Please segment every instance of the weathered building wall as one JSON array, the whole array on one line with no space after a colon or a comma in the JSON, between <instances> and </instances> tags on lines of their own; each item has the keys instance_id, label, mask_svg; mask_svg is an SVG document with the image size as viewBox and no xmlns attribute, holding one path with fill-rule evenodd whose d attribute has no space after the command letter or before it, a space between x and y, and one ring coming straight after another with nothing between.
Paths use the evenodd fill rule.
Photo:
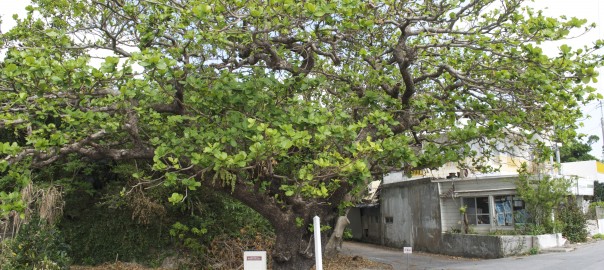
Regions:
<instances>
[{"instance_id":1,"label":"weathered building wall","mask_svg":"<svg viewBox=\"0 0 604 270\"><path fill-rule=\"evenodd\" d=\"M362 239L362 224L360 212L360 208L354 207L356 208L352 208L348 211L347 218L349 219L350 223L348 227L351 231L353 239L360 240Z\"/></svg>"},{"instance_id":2,"label":"weathered building wall","mask_svg":"<svg viewBox=\"0 0 604 270\"><path fill-rule=\"evenodd\" d=\"M379 205L374 207L365 207L359 208L361 223L361 236L360 240L364 242L378 244L383 244L382 239L382 228L380 210Z\"/></svg>"},{"instance_id":3,"label":"weathered building wall","mask_svg":"<svg viewBox=\"0 0 604 270\"><path fill-rule=\"evenodd\" d=\"M461 232L462 228L462 217L460 212L461 202L460 198L454 198L449 197L445 198L441 198L441 212L442 228L443 232Z\"/></svg>"},{"instance_id":4,"label":"weathered building wall","mask_svg":"<svg viewBox=\"0 0 604 270\"><path fill-rule=\"evenodd\" d=\"M402 248L400 247L410 246L417 250L433 252L438 252L441 239L441 227L438 191L438 186L427 179L384 185L382 188L380 200L383 228L383 244L387 246Z\"/></svg>"}]
</instances>

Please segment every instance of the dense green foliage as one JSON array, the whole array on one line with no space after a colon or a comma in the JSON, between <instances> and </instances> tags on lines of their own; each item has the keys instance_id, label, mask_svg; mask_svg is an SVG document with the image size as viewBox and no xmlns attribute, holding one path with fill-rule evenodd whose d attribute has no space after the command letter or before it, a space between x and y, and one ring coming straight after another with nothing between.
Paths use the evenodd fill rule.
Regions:
<instances>
[{"instance_id":1,"label":"dense green foliage","mask_svg":"<svg viewBox=\"0 0 604 270\"><path fill-rule=\"evenodd\" d=\"M531 174L526 171L526 165L523 165L519 172L519 178L516 183L516 187L518 194L526 204L526 209L528 213L528 219L523 230L527 231L533 234L552 233L560 231L560 224L551 218L553 213L561 204L567 200L569 187L571 182L567 179L563 178L556 178L546 175L537 178L535 175Z\"/></svg>"},{"instance_id":2,"label":"dense green foliage","mask_svg":"<svg viewBox=\"0 0 604 270\"><path fill-rule=\"evenodd\" d=\"M595 181L597 182L594 182L594 201L600 202L604 201L604 183L599 182Z\"/></svg>"},{"instance_id":3,"label":"dense green foliage","mask_svg":"<svg viewBox=\"0 0 604 270\"><path fill-rule=\"evenodd\" d=\"M20 232L15 238L6 240L1 243L0 264L2 270L27 270L34 269L57 270L68 270L71 263L71 259L68 254L71 248L65 242L61 232L54 226L45 224L38 219L34 219L20 227Z\"/></svg>"},{"instance_id":4,"label":"dense green foliage","mask_svg":"<svg viewBox=\"0 0 604 270\"><path fill-rule=\"evenodd\" d=\"M588 234L586 227L587 219L581 208L577 204L577 200L573 197L569 197L557 210L557 218L562 224L562 228L561 232L563 236L572 242L585 242Z\"/></svg>"},{"instance_id":5,"label":"dense green foliage","mask_svg":"<svg viewBox=\"0 0 604 270\"><path fill-rule=\"evenodd\" d=\"M268 222L249 208L228 198L202 190L190 194L185 204L173 205L164 200L167 193L161 188L156 189L142 197L142 193L134 193L124 196L119 195L122 183L112 183L100 190L89 192L82 190L74 190L66 198L65 217L59 226L65 237L65 242L71 246L70 256L76 264L94 265L118 259L122 261L133 261L152 266L159 266L165 257L180 254L181 257L186 257L186 263L192 268L206 268L207 247L216 237L228 237L238 239L251 238L259 235L270 239L273 235Z\"/></svg>"},{"instance_id":6,"label":"dense green foliage","mask_svg":"<svg viewBox=\"0 0 604 270\"><path fill-rule=\"evenodd\" d=\"M587 142L583 142L580 138L572 140L564 144L560 148L560 161L563 162L587 161L590 160L600 160L589 153L592 151L592 145L600 139L597 136L593 135L587 139Z\"/></svg>"},{"instance_id":7,"label":"dense green foliage","mask_svg":"<svg viewBox=\"0 0 604 270\"><path fill-rule=\"evenodd\" d=\"M257 211L270 222L276 235L275 269L306 269L312 265L312 254L305 247L313 243L308 227L315 214L329 224L334 221L346 201L376 175L391 170L431 168L475 157L469 169L479 169L487 155L470 150L469 143L478 144L484 149L496 148L500 140L544 146L534 139L549 137L560 142L574 136L575 121L581 116L580 105L599 97L587 83L596 80L600 59L595 53L604 43L596 40L593 47L573 48L562 44L558 55L547 57L539 46L543 42L564 39L572 29L583 28L587 21L575 18L551 18L524 6L524 0L430 1L303 1L283 0L267 1L167 0L33 0L26 16L18 19L18 25L0 36L0 47L8 52L0 62L0 131L4 135L0 144L0 185L10 187L0 194L0 216L13 209L23 210L18 191L32 181L40 181L44 168L88 160L109 160L134 163L125 184L147 191L159 185L168 190L165 199L174 204L186 202L202 187L228 195ZM177 228L197 234L204 232L198 225ZM109 55L99 62L93 55Z\"/></svg>"},{"instance_id":8,"label":"dense green foliage","mask_svg":"<svg viewBox=\"0 0 604 270\"><path fill-rule=\"evenodd\" d=\"M65 236L65 240L72 248L70 254L76 264L95 265L117 260L125 261L152 262L161 259L164 250L168 251L171 247L165 227L169 226L158 221L147 224L140 224L132 219L132 211L125 207L119 208L111 208L98 204L98 200L86 195L79 194L67 196L66 216L59 226ZM163 236L161 226L163 226Z\"/></svg>"}]
</instances>

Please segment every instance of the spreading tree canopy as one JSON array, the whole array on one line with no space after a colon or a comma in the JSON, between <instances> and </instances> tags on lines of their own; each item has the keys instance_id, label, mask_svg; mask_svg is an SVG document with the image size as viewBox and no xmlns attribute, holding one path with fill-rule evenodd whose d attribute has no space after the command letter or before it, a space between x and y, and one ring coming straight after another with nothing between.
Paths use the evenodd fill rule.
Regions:
<instances>
[{"instance_id":1,"label":"spreading tree canopy","mask_svg":"<svg viewBox=\"0 0 604 270\"><path fill-rule=\"evenodd\" d=\"M569 140L568 142L560 147L560 158L561 162L573 162L580 161L597 160L599 159L590 154L592 150L592 145L600 139L596 136L592 135L588 137L586 142L583 141L581 137Z\"/></svg>"},{"instance_id":2,"label":"spreading tree canopy","mask_svg":"<svg viewBox=\"0 0 604 270\"><path fill-rule=\"evenodd\" d=\"M573 29L586 30L585 20L574 18L550 18L525 6L522 0L451 0L431 1L309 0L33 0L26 16L18 19L18 25L0 36L5 56L0 62L0 171L3 182L12 188L1 194L2 212L19 207L16 192L25 184L36 179L38 169L77 158L127 160L150 164L131 174L143 186L162 184L174 190L169 200L175 203L186 200L189 192L202 185L227 194L256 210L273 225L277 238L272 258L276 269L308 269L313 263L309 225L316 214L329 226L350 194L386 171L439 167L442 163L459 161L476 154L467 146L469 142L490 145L491 141L511 136L519 143L537 136L571 137L582 104L597 97L587 83L596 79L599 61L593 52L604 43L595 42L593 47L577 48L561 45L556 56L546 56L540 46L545 41L565 39Z\"/></svg>"}]
</instances>

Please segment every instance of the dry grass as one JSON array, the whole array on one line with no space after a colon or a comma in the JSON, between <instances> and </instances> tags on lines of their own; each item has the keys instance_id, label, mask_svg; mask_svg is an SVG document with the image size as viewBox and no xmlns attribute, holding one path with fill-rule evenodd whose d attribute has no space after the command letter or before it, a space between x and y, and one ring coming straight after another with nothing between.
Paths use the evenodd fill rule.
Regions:
<instances>
[{"instance_id":1,"label":"dry grass","mask_svg":"<svg viewBox=\"0 0 604 270\"><path fill-rule=\"evenodd\" d=\"M367 260L367 259L357 256L352 257L348 256L339 255L334 258L329 260L325 260L322 267L326 270L393 270L392 266ZM118 263L106 264L94 267L78 266L71 267L72 270L168 270L161 268L147 268L138 264L130 263L116 262ZM236 266L231 269L238 269Z\"/></svg>"},{"instance_id":2,"label":"dry grass","mask_svg":"<svg viewBox=\"0 0 604 270\"><path fill-rule=\"evenodd\" d=\"M132 263L116 262L118 263L105 264L98 266L90 267L92 266L73 266L69 268L72 270L165 270L161 268L147 268L143 266L138 264Z\"/></svg>"},{"instance_id":3,"label":"dry grass","mask_svg":"<svg viewBox=\"0 0 604 270\"><path fill-rule=\"evenodd\" d=\"M226 270L237 269L242 265L243 251L246 250L271 250L273 243L273 239L268 237L263 237L260 235L256 235L256 237L239 239L231 238L225 236L214 239L210 245L205 260L216 270Z\"/></svg>"},{"instance_id":4,"label":"dry grass","mask_svg":"<svg viewBox=\"0 0 604 270\"><path fill-rule=\"evenodd\" d=\"M157 219L163 219L166 215L166 210L164 206L156 202L145 196L145 195L140 188L139 190L131 194L128 198L129 200L128 205L132 210L132 219L141 224L150 224L152 220Z\"/></svg>"},{"instance_id":5,"label":"dry grass","mask_svg":"<svg viewBox=\"0 0 604 270\"><path fill-rule=\"evenodd\" d=\"M29 222L33 215L38 215L41 221L46 222L46 224L54 224L63 216L63 209L65 204L62 193L57 187L51 186L47 188L37 188L31 182L21 190L21 199L26 206L22 215L16 211L11 211L7 217L1 224L0 233L2 238L9 237L13 237L17 235L22 224Z\"/></svg>"}]
</instances>

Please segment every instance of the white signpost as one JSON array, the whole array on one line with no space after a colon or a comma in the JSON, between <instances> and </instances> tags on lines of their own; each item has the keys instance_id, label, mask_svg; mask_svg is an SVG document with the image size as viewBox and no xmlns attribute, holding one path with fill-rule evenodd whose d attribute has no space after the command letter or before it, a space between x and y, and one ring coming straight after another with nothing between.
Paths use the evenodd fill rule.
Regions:
<instances>
[{"instance_id":1,"label":"white signpost","mask_svg":"<svg viewBox=\"0 0 604 270\"><path fill-rule=\"evenodd\" d=\"M412 254L412 247L404 247L403 250L404 254L406 254L407 264L407 269L411 269L409 267L409 254Z\"/></svg>"},{"instance_id":2,"label":"white signpost","mask_svg":"<svg viewBox=\"0 0 604 270\"><path fill-rule=\"evenodd\" d=\"M266 251L244 251L244 270L267 270L267 256Z\"/></svg>"},{"instance_id":3,"label":"white signpost","mask_svg":"<svg viewBox=\"0 0 604 270\"><path fill-rule=\"evenodd\" d=\"M317 270L323 270L322 264L322 260L321 239L321 234L320 219L317 215L313 219L314 234L315 246L315 257L316 261L315 268Z\"/></svg>"}]
</instances>

